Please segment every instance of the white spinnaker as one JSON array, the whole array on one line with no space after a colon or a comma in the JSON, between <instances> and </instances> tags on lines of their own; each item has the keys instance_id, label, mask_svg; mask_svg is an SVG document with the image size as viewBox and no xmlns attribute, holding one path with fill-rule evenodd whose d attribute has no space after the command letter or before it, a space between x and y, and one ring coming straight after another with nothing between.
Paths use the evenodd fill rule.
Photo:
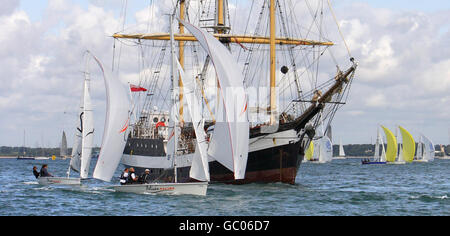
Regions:
<instances>
[{"instance_id":1,"label":"white spinnaker","mask_svg":"<svg viewBox=\"0 0 450 236\"><path fill-rule=\"evenodd\" d=\"M77 172L80 172L81 167L81 163L82 141L82 136L84 109L84 96L81 96L80 107L79 112L77 118L77 122L75 134L74 141L70 163L70 165L71 169ZM83 95L84 93L84 87L86 86L83 86Z\"/></svg>"},{"instance_id":2,"label":"white spinnaker","mask_svg":"<svg viewBox=\"0 0 450 236\"><path fill-rule=\"evenodd\" d=\"M208 154L227 168L234 172L235 179L244 179L247 164L249 143L249 127L247 105L248 99L244 87L243 77L240 69L235 60L227 48L209 33L204 30L182 20L179 21L191 32L211 58L216 71L217 76L220 89L220 99L223 104L224 120L220 117L216 117L216 122L211 140L209 145Z\"/></svg>"},{"instance_id":3,"label":"white spinnaker","mask_svg":"<svg viewBox=\"0 0 450 236\"><path fill-rule=\"evenodd\" d=\"M332 149L332 145L331 141L328 136L323 136L320 140L320 145L319 150L320 148L319 158L319 162L322 163L330 162L332 159L333 154Z\"/></svg>"},{"instance_id":4,"label":"white spinnaker","mask_svg":"<svg viewBox=\"0 0 450 236\"><path fill-rule=\"evenodd\" d=\"M193 77L189 78L185 73L183 69L178 60L176 60L177 64L178 71L182 80L183 84L184 99L186 100L196 136L196 150L190 172L190 177L202 181L210 181L209 167L208 160L208 156L207 152L208 144L204 127L204 121L202 117L201 101L202 98L198 96L195 90L195 81Z\"/></svg>"},{"instance_id":5,"label":"white spinnaker","mask_svg":"<svg viewBox=\"0 0 450 236\"><path fill-rule=\"evenodd\" d=\"M91 159L92 150L93 146L94 128L93 112L91 99L90 92L89 80L87 79L85 80L84 99L84 108L82 137L81 164L80 177L84 179L88 178L89 171Z\"/></svg>"},{"instance_id":6,"label":"white spinnaker","mask_svg":"<svg viewBox=\"0 0 450 236\"><path fill-rule=\"evenodd\" d=\"M94 178L109 182L110 182L119 164L122 157L129 131L130 112L131 106L129 86L124 84L117 78L103 69L103 67L98 59L94 56L93 56L103 73L105 83L107 99L107 109L102 144L99 156L93 175Z\"/></svg>"},{"instance_id":7,"label":"white spinnaker","mask_svg":"<svg viewBox=\"0 0 450 236\"><path fill-rule=\"evenodd\" d=\"M423 135L422 135L424 147L423 154L424 158L422 159L430 161L434 160L435 154L435 150L433 142L427 137Z\"/></svg>"}]
</instances>

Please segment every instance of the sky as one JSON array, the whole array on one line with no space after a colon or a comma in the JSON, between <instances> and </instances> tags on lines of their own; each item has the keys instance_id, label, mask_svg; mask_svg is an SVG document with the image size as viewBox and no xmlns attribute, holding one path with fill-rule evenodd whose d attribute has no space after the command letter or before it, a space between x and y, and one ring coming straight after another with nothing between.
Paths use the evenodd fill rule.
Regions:
<instances>
[{"instance_id":1,"label":"sky","mask_svg":"<svg viewBox=\"0 0 450 236\"><path fill-rule=\"evenodd\" d=\"M375 143L377 127L381 124L393 129L398 125L405 127L417 138L422 132L437 144L450 144L450 0L413 1L399 0L333 0L336 14L353 55L360 64L348 102L337 114L333 123L333 132L336 144L340 138L344 144L355 143ZM124 0L4 0L0 6L0 108L0 146L22 146L25 138L25 145L31 147L58 147L63 129L67 132L69 147L72 142L76 112L81 93L83 62L83 54L88 48L108 66L111 62L113 45L112 34L142 19L142 14L150 3L163 1L153 0L127 0L126 25L122 22ZM95 122L97 129L95 144L100 146L103 129L105 98L102 79L97 79L92 82L94 105L98 111ZM163 12L170 12L172 1L164 1L159 10ZM244 4L237 0L228 0L232 3Z\"/></svg>"}]
</instances>

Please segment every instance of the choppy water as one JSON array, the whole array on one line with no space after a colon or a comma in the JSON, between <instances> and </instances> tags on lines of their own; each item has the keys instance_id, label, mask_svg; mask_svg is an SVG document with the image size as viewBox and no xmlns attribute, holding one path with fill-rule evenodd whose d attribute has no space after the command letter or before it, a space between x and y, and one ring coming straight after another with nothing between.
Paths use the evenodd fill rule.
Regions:
<instances>
[{"instance_id":1,"label":"choppy water","mask_svg":"<svg viewBox=\"0 0 450 236\"><path fill-rule=\"evenodd\" d=\"M255 184L236 186L218 184L209 186L207 197L188 196L142 195L113 192L106 187L110 184L90 179L80 187L44 186L38 185L32 174L32 168L35 164L39 168L44 163L49 164L49 171L56 176L65 176L69 160L23 161L12 159L0 159L0 215L125 215L164 216L168 215L187 216L195 215L222 216L260 216L333 215L450 215L450 160L436 160L431 163L415 163L404 165L360 165L360 159L336 160L328 164L302 164L297 179L298 185L272 184ZM119 170L115 180L117 184Z\"/></svg>"}]
</instances>

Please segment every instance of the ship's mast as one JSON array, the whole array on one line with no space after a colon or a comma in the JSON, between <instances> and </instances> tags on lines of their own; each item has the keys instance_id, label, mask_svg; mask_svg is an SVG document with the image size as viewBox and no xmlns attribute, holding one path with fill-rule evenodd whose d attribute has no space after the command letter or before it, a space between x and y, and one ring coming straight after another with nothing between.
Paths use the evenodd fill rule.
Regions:
<instances>
[{"instance_id":1,"label":"ship's mast","mask_svg":"<svg viewBox=\"0 0 450 236\"><path fill-rule=\"evenodd\" d=\"M184 122L184 115L183 98L184 94L183 93L183 86L184 86L182 81L180 77L178 80L179 82L179 102L180 106L179 110L180 118L180 123L183 124ZM184 58L185 60L184 54L184 50L185 42L183 41L179 41L179 61L182 68L184 69ZM181 20L185 20L185 11L186 9L185 0L180 0L180 18ZM179 32L180 34L184 34L184 26L180 21L179 26Z\"/></svg>"},{"instance_id":2,"label":"ship's mast","mask_svg":"<svg viewBox=\"0 0 450 236\"><path fill-rule=\"evenodd\" d=\"M276 98L276 46L275 42L276 38L276 25L275 4L275 0L270 0L270 125L274 125L278 122L275 117L275 113L277 109Z\"/></svg>"},{"instance_id":3,"label":"ship's mast","mask_svg":"<svg viewBox=\"0 0 450 236\"><path fill-rule=\"evenodd\" d=\"M171 54L171 68L172 90L173 91L172 98L172 106L176 106L177 101L176 90L177 82L175 78L176 73L175 64L175 47L173 37L173 27L174 15L170 15L170 30L171 38L170 42ZM176 156L178 144L178 136L177 129L179 121L176 118L175 120L176 114L171 114L172 123L174 124L173 130L174 134L172 138L174 139L174 149L172 158L173 158L174 175L175 179L175 183L177 183L177 169ZM172 108L172 112L177 110L173 109ZM181 101L180 104L182 103Z\"/></svg>"}]
</instances>

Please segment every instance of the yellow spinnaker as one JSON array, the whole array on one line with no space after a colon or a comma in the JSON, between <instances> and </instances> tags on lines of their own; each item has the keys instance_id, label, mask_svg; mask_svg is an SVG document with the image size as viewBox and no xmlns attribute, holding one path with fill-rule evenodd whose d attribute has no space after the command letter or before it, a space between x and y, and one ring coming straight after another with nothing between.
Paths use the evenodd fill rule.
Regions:
<instances>
[{"instance_id":1,"label":"yellow spinnaker","mask_svg":"<svg viewBox=\"0 0 450 236\"><path fill-rule=\"evenodd\" d=\"M387 141L386 160L388 162L395 162L395 161L397 154L398 149L397 145L397 141L394 135L390 130L383 126L381 126L383 129L385 133Z\"/></svg>"},{"instance_id":2,"label":"yellow spinnaker","mask_svg":"<svg viewBox=\"0 0 450 236\"><path fill-rule=\"evenodd\" d=\"M314 143L315 142L311 141L309 147L306 152L305 154L305 158L310 161L310 159L311 161L313 156L314 150Z\"/></svg>"},{"instance_id":3,"label":"yellow spinnaker","mask_svg":"<svg viewBox=\"0 0 450 236\"><path fill-rule=\"evenodd\" d=\"M405 161L406 162L412 162L414 158L415 152L415 142L412 136L407 130L400 126L399 127L400 131L402 135L403 149L403 158Z\"/></svg>"}]
</instances>

